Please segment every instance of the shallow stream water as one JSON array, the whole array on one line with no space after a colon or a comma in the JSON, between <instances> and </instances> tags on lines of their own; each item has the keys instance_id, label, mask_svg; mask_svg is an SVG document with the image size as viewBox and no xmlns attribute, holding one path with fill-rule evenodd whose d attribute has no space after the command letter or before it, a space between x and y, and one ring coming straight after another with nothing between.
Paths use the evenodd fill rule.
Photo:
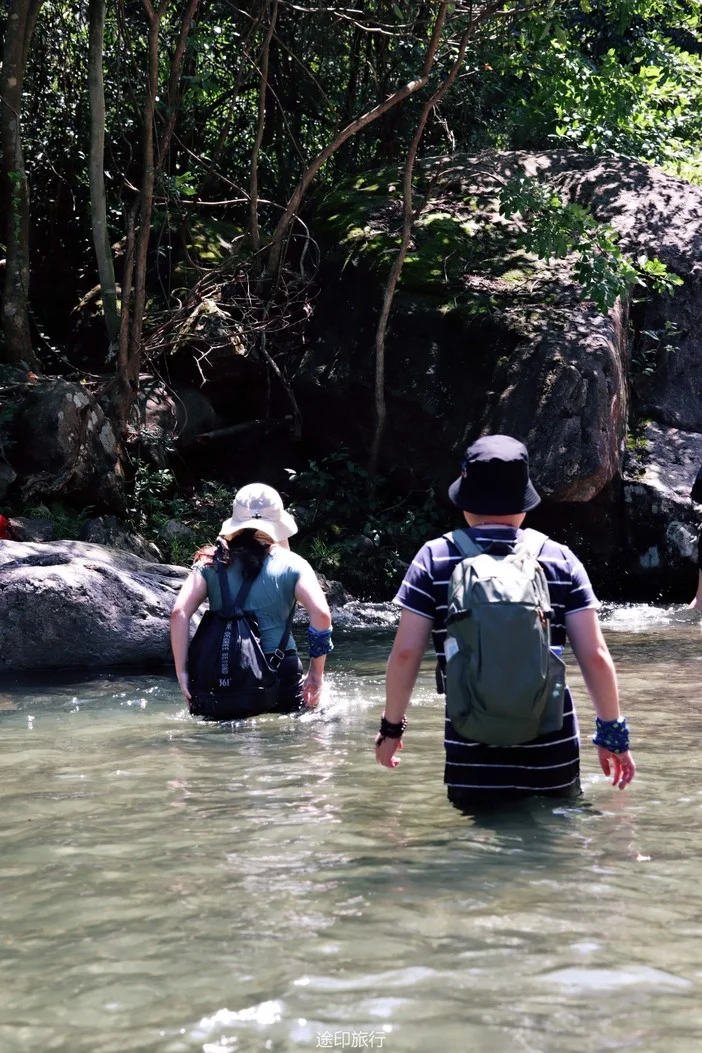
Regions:
<instances>
[{"instance_id":1,"label":"shallow stream water","mask_svg":"<svg viewBox=\"0 0 702 1053\"><path fill-rule=\"evenodd\" d=\"M450 1053L600 1053L609 1049L698 1053L702 1046L702 639L700 618L678 609L616 607L605 612L605 629L620 675L624 712L630 717L639 774L625 793L611 788L597 767L590 737L593 717L578 675L571 676L582 728L584 799L575 805L538 800L487 815L462 816L447 803L442 783L443 704L434 693L432 663L427 659L414 698L401 766L393 772L376 767L371 746L382 702L383 669L392 636L386 631L339 634L321 712L220 727L189 719L172 678L105 675L91 680L0 686L0 1052L75 1053L214 1053L359 1048Z\"/></svg>"}]
</instances>

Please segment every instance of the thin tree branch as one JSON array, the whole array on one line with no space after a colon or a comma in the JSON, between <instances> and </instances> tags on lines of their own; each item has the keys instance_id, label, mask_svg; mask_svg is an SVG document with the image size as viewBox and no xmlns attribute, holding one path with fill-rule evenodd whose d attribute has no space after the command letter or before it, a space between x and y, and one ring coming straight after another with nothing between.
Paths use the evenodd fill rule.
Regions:
<instances>
[{"instance_id":1,"label":"thin tree branch","mask_svg":"<svg viewBox=\"0 0 702 1053\"><path fill-rule=\"evenodd\" d=\"M188 6L183 14L178 42L171 63L167 96L167 118L166 125L158 145L158 151L159 165L162 165L169 148L175 127L178 114L178 107L181 99L180 84L187 41L201 0L189 0Z\"/></svg>"},{"instance_id":2,"label":"thin tree branch","mask_svg":"<svg viewBox=\"0 0 702 1053\"><path fill-rule=\"evenodd\" d=\"M268 29L263 43L259 92L257 129L251 156L249 196L250 200L249 231L252 245L254 252L259 252L261 245L261 241L258 220L258 160L264 133L266 109L266 95L268 87L268 78L271 41L274 33L278 10L278 0L263 0L264 6L271 9Z\"/></svg>"},{"instance_id":3,"label":"thin tree branch","mask_svg":"<svg viewBox=\"0 0 702 1053\"><path fill-rule=\"evenodd\" d=\"M472 20L461 37L456 58L446 78L424 105L408 151L403 178L403 222L401 242L387 281L380 315L376 331L375 352L375 380L374 391L375 413L375 426L369 461L369 474L372 486L376 476L387 413L385 397L385 340L389 317L397 286L409 247L413 226L429 197L427 193L418 209L414 211L412 186L414 167L418 150L430 113L440 102L453 84L463 64L468 42L477 26L491 17L492 7L487 7L478 21Z\"/></svg>"},{"instance_id":4,"label":"thin tree branch","mask_svg":"<svg viewBox=\"0 0 702 1053\"><path fill-rule=\"evenodd\" d=\"M283 242L293 218L298 211L304 195L321 167L349 138L426 85L440 41L448 6L447 0L442 0L436 19L420 76L416 80L408 82L396 91L387 99L351 122L321 151L304 172L296 189L289 200L284 213L277 225L268 249L266 269L269 277L277 276L282 253Z\"/></svg>"}]
</instances>

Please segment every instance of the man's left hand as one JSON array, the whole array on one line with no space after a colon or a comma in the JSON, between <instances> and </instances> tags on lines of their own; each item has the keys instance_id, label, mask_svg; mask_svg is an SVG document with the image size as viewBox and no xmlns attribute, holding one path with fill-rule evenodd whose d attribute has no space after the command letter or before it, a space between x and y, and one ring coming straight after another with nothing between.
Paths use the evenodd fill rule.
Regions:
<instances>
[{"instance_id":1,"label":"man's left hand","mask_svg":"<svg viewBox=\"0 0 702 1053\"><path fill-rule=\"evenodd\" d=\"M378 743L378 735L376 739L375 751L377 763L389 768L395 768L400 762L400 758L396 757L395 753L403 749L402 738L384 738Z\"/></svg>"}]
</instances>

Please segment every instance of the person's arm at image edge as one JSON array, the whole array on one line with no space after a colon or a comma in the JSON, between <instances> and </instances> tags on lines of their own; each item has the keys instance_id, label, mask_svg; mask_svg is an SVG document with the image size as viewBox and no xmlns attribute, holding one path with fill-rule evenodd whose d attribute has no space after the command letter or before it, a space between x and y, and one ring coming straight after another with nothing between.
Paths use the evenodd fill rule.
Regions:
<instances>
[{"instance_id":1,"label":"person's arm at image edge","mask_svg":"<svg viewBox=\"0 0 702 1053\"><path fill-rule=\"evenodd\" d=\"M300 575L295 590L295 599L307 610L312 628L322 633L332 628L331 615L326 597L313 570L309 568ZM307 673L303 682L303 694L306 706L313 707L320 701L326 655L310 658Z\"/></svg>"},{"instance_id":2,"label":"person's arm at image edge","mask_svg":"<svg viewBox=\"0 0 702 1053\"><path fill-rule=\"evenodd\" d=\"M386 668L386 698L384 716L390 724L400 724L406 714L422 661L428 645L433 623L432 619L403 608L398 627ZM379 764L391 768L397 767L399 760L394 754L403 747L401 738L385 738L376 747L376 759Z\"/></svg>"},{"instance_id":3,"label":"person's arm at image edge","mask_svg":"<svg viewBox=\"0 0 702 1053\"><path fill-rule=\"evenodd\" d=\"M194 613L207 597L207 583L199 572L193 570L182 586L174 605L170 620L170 636L176 674L183 695L188 702L191 697L188 683L187 668L187 657L190 638L190 622Z\"/></svg>"},{"instance_id":4,"label":"person's arm at image edge","mask_svg":"<svg viewBox=\"0 0 702 1053\"><path fill-rule=\"evenodd\" d=\"M604 722L621 720L616 672L609 650L602 634L596 609L590 608L576 611L566 615L566 630L572 649L581 671L596 714ZM636 767L630 751L615 753L598 746L599 763L604 773L613 778L613 784L623 788L634 778Z\"/></svg>"}]
</instances>

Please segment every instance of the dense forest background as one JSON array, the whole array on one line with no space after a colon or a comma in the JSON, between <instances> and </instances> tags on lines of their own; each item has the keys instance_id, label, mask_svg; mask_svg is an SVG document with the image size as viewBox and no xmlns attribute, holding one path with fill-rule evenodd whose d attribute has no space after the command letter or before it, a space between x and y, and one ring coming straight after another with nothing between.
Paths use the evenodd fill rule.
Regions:
<instances>
[{"instance_id":1,"label":"dense forest background","mask_svg":"<svg viewBox=\"0 0 702 1053\"><path fill-rule=\"evenodd\" d=\"M415 176L423 159L437 155L566 147L643 162L702 184L702 38L699 0L527 0L523 2L421 3L408 0L362 0L355 6L306 0L83 0L5 0L0 6L2 53L0 128L2 138L0 456L8 453L24 387L40 378L76 382L97 402L115 431L118 512L149 537L170 518L187 524L200 540L220 522L238 478L226 451L249 433L282 436L290 466L286 495L307 525L306 550L332 576L341 559L375 546L381 574L389 576L434 526L434 494L397 495L383 469L384 349L394 299L412 243L412 226L432 190ZM377 307L373 427L365 450L328 449L297 398L295 382L326 264L315 230L316 208L325 195L388 167L398 173L389 190L403 217ZM504 188L504 211L521 217L526 247L543 258L580 252L582 292L605 311L637 285L666 285L666 272L654 259L627 260L611 237L579 213L566 213L539 185L523 180ZM184 383L203 388L218 408L232 406L215 448L211 441L198 459L147 454L140 398L154 379L166 387ZM36 486L6 496L9 513L41 510L72 530L87 513L84 496L53 486L52 501L39 505ZM228 364L233 360L257 364L243 387ZM171 538L165 556L186 559L186 550Z\"/></svg>"}]
</instances>

